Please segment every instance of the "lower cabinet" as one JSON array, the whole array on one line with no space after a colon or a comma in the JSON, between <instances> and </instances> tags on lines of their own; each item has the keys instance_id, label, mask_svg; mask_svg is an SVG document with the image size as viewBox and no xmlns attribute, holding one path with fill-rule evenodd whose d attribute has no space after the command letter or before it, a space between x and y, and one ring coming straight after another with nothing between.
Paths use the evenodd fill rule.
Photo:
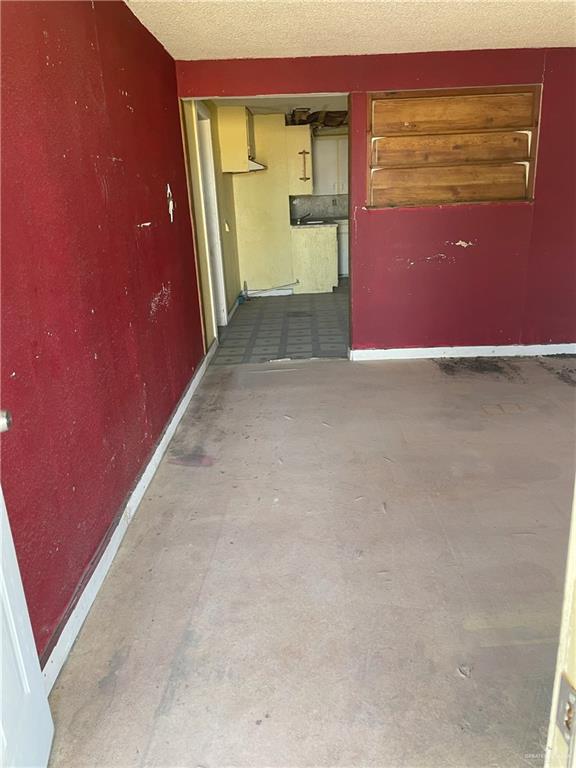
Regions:
<instances>
[{"instance_id":1,"label":"lower cabinet","mask_svg":"<svg viewBox=\"0 0 576 768\"><path fill-rule=\"evenodd\" d=\"M337 224L320 224L314 225L291 226L291 245L294 281L298 281L294 286L294 293L298 294L331 292L338 284L338 257Z\"/></svg>"}]
</instances>

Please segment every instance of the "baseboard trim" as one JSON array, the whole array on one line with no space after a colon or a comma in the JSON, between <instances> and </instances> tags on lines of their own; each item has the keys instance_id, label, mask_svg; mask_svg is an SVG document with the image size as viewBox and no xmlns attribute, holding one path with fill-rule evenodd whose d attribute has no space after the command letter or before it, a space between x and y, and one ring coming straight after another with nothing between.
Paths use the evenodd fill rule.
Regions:
<instances>
[{"instance_id":1,"label":"baseboard trim","mask_svg":"<svg viewBox=\"0 0 576 768\"><path fill-rule=\"evenodd\" d=\"M294 292L292 288L283 288L281 289L268 289L259 291L257 290L249 290L247 293L248 297L252 298L274 296L286 296L293 295Z\"/></svg>"},{"instance_id":2,"label":"baseboard trim","mask_svg":"<svg viewBox=\"0 0 576 768\"><path fill-rule=\"evenodd\" d=\"M59 637L42 670L46 692L50 692L65 662L116 555L128 527L135 515L139 505L182 418L192 398L203 378L209 363L215 353L218 343L216 339L213 343L197 369L165 428L156 448L126 503L114 530L84 589L63 628Z\"/></svg>"},{"instance_id":3,"label":"baseboard trim","mask_svg":"<svg viewBox=\"0 0 576 768\"><path fill-rule=\"evenodd\" d=\"M576 354L576 343L565 343L561 344L513 345L488 346L411 348L381 349L349 349L349 360L354 361L420 359L473 357L493 357L540 356L570 354Z\"/></svg>"},{"instance_id":4,"label":"baseboard trim","mask_svg":"<svg viewBox=\"0 0 576 768\"><path fill-rule=\"evenodd\" d=\"M236 312L238 308L239 304L239 300L237 299L236 299L232 308L228 313L227 318L227 324L229 324Z\"/></svg>"}]
</instances>

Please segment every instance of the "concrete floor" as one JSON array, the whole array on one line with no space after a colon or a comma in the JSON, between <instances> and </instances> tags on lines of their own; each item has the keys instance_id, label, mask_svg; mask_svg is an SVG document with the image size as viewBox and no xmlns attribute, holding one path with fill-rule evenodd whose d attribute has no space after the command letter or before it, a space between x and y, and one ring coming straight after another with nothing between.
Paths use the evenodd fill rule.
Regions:
<instances>
[{"instance_id":1,"label":"concrete floor","mask_svg":"<svg viewBox=\"0 0 576 768\"><path fill-rule=\"evenodd\" d=\"M322 361L210 368L150 488L50 699L57 726L51 768L94 766L184 766L192 768L476 768L541 765L555 657L574 466L574 361L551 358L477 361L358 363Z\"/></svg>"}]
</instances>

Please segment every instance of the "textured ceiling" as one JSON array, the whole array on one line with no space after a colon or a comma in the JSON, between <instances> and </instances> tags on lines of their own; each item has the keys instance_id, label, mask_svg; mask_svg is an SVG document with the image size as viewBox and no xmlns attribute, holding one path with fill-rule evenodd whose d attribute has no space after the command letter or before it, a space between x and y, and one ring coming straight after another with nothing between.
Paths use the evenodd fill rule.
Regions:
<instances>
[{"instance_id":1,"label":"textured ceiling","mask_svg":"<svg viewBox=\"0 0 576 768\"><path fill-rule=\"evenodd\" d=\"M498 48L559 47L576 45L576 3L571 0L220 0L127 0L128 6L176 60L276 57L414 52Z\"/></svg>"}]
</instances>

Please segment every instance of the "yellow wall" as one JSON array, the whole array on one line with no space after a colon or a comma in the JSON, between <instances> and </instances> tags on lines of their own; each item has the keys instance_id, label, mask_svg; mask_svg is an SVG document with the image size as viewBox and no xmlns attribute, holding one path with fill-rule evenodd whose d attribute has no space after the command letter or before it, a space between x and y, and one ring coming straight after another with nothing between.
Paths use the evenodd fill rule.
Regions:
<instances>
[{"instance_id":1,"label":"yellow wall","mask_svg":"<svg viewBox=\"0 0 576 768\"><path fill-rule=\"evenodd\" d=\"M254 115L254 130L258 161L266 165L266 170L233 175L233 182L236 218L238 252L241 282L247 281L249 291L283 286L293 281L288 185L288 164L286 148L286 131L284 114Z\"/></svg>"},{"instance_id":2,"label":"yellow wall","mask_svg":"<svg viewBox=\"0 0 576 768\"><path fill-rule=\"evenodd\" d=\"M216 184L217 192L222 254L227 308L230 313L242 287L240 277L236 228L236 218L234 198L233 177L230 173L222 173L222 161L220 149L218 111L213 103L205 103L210 113Z\"/></svg>"}]
</instances>

